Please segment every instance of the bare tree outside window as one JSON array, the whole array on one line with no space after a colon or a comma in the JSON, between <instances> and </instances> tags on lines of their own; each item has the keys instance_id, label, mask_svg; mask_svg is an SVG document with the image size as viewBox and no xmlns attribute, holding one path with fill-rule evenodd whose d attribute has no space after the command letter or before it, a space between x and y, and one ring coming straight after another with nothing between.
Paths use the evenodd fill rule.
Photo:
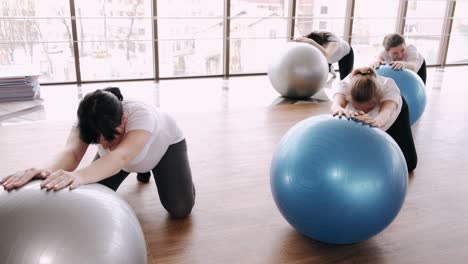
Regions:
<instances>
[{"instance_id":1,"label":"bare tree outside window","mask_svg":"<svg viewBox=\"0 0 468 264\"><path fill-rule=\"evenodd\" d=\"M50 0L44 0L40 2L37 0L3 0L0 5L0 10L2 18L0 21L0 65L8 65L10 69L15 69L16 72L32 72L41 74L40 80L45 82L64 81L75 81L73 57L73 48L71 38L71 34L69 12L68 6L57 4L52 8L48 7Z\"/></svg>"},{"instance_id":2,"label":"bare tree outside window","mask_svg":"<svg viewBox=\"0 0 468 264\"><path fill-rule=\"evenodd\" d=\"M151 78L153 73L152 48L151 50L152 40L151 19L149 18L151 14L151 0L112 1L110 4L107 0L75 0L76 9L78 16L77 20L78 40L80 48L79 52L82 76L83 80L91 81L95 80L143 78Z\"/></svg>"}]
</instances>

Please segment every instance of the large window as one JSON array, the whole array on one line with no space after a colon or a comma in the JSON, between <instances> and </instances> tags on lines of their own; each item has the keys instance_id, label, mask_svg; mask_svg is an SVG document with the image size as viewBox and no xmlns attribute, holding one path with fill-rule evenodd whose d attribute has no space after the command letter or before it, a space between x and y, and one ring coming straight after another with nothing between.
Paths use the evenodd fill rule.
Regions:
<instances>
[{"instance_id":1,"label":"large window","mask_svg":"<svg viewBox=\"0 0 468 264\"><path fill-rule=\"evenodd\" d=\"M425 58L428 65L442 63L440 49L446 47L442 41L449 39L446 64L468 64L468 0L232 0L228 1L210 0L0 0L0 74L17 73L40 73L42 83L75 82L78 71L83 81L135 79L153 79L157 73L159 78L265 73L272 56L281 50L291 37L305 35L312 31L330 31L341 37L348 34L345 30L346 21L352 21L351 41L355 54L355 67L369 65L383 48L382 41L385 35L402 30L408 43L414 44ZM444 22L449 21L447 6L456 3L451 35L444 31ZM353 17L347 17L347 7L353 7ZM71 10L75 10L75 17L71 18ZM76 26L76 40L72 33ZM231 16L225 18L226 9ZM225 64L229 66L228 71L224 71ZM158 14L152 14L155 6ZM224 22L229 20L229 29ZM294 5L296 10L289 10ZM295 28L290 28L292 21Z\"/></svg>"},{"instance_id":2,"label":"large window","mask_svg":"<svg viewBox=\"0 0 468 264\"><path fill-rule=\"evenodd\" d=\"M297 0L296 9L295 34L297 36L302 36L314 31L329 31L334 33L338 36L343 37L345 21L345 15L347 3L347 0Z\"/></svg>"},{"instance_id":3,"label":"large window","mask_svg":"<svg viewBox=\"0 0 468 264\"><path fill-rule=\"evenodd\" d=\"M452 29L447 57L447 64L453 64L468 63L468 0L457 0L456 5L455 12L453 20Z\"/></svg>"},{"instance_id":4,"label":"large window","mask_svg":"<svg viewBox=\"0 0 468 264\"><path fill-rule=\"evenodd\" d=\"M355 55L355 66L359 66L370 65L373 61L378 52L382 49L382 41L385 35L395 32L397 23L399 0L388 0L384 1L366 0L355 0L355 7L352 34L352 44Z\"/></svg>"},{"instance_id":5,"label":"large window","mask_svg":"<svg viewBox=\"0 0 468 264\"><path fill-rule=\"evenodd\" d=\"M223 1L215 0L158 0L158 19L160 76L165 77L222 74L223 58L223 48L224 8Z\"/></svg>"},{"instance_id":6,"label":"large window","mask_svg":"<svg viewBox=\"0 0 468 264\"><path fill-rule=\"evenodd\" d=\"M424 56L427 64L436 64L439 55L440 41L442 38L442 33L447 3L447 0L409 0L404 33L407 38L407 43L411 43L415 45L420 53Z\"/></svg>"},{"instance_id":7,"label":"large window","mask_svg":"<svg viewBox=\"0 0 468 264\"><path fill-rule=\"evenodd\" d=\"M78 41L82 79L86 81L99 80L110 80L144 78L153 78L153 64L151 10L151 0L75 0L75 5Z\"/></svg>"},{"instance_id":8,"label":"large window","mask_svg":"<svg viewBox=\"0 0 468 264\"><path fill-rule=\"evenodd\" d=\"M68 1L40 0L1 0L0 5L0 68L4 68L1 72L9 72L25 74L34 74L38 73L42 75L40 79L43 82L55 82L74 81L76 80L70 22L70 12Z\"/></svg>"},{"instance_id":9,"label":"large window","mask_svg":"<svg viewBox=\"0 0 468 264\"><path fill-rule=\"evenodd\" d=\"M230 73L236 74L243 73L253 73L266 72L268 64L272 55L283 47L287 40L287 12L288 2L283 0L272 0L268 1L254 0L231 0L230 41Z\"/></svg>"}]
</instances>

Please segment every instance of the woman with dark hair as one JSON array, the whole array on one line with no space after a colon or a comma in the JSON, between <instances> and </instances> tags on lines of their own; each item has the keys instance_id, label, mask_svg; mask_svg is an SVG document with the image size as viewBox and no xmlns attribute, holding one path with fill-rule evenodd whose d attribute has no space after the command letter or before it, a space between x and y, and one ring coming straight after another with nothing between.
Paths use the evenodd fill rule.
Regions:
<instances>
[{"instance_id":1,"label":"woman with dark hair","mask_svg":"<svg viewBox=\"0 0 468 264\"><path fill-rule=\"evenodd\" d=\"M32 168L19 171L0 180L0 184L9 190L20 187L34 178L43 179L41 187L50 190L59 190L68 186L71 190L83 184L100 183L112 189L116 190L128 175L132 172L142 173L152 171L162 204L172 217L183 218L189 215L193 207L195 199L195 189L193 184L187 152L187 146L182 132L172 117L162 111L138 101L124 100L119 88L112 87L102 90L97 90L86 95L80 102L77 113L78 120L70 133L64 149L50 163L38 168ZM80 169L76 169L88 148L89 144L98 144L98 152L94 161L89 165Z\"/></svg>"},{"instance_id":2,"label":"woman with dark hair","mask_svg":"<svg viewBox=\"0 0 468 264\"><path fill-rule=\"evenodd\" d=\"M354 70L348 77L343 80L335 87L333 95L333 102L331 109L333 115L343 116L357 120L387 132L395 141L399 146L406 160L408 171L412 171L416 168L417 162L417 155L412 135L410 123L408 106L404 99L400 94L400 90L393 79L377 75L376 71L371 67L362 67Z\"/></svg>"},{"instance_id":3,"label":"woman with dark hair","mask_svg":"<svg viewBox=\"0 0 468 264\"><path fill-rule=\"evenodd\" d=\"M421 78L425 84L426 82L427 72L425 59L423 57L417 50L415 46L411 44L407 45L405 41L404 37L399 34L393 33L395 34L390 34L384 37L382 44L384 49L377 54L376 60L373 65L374 68L378 68L381 64L389 64L392 68L397 69L407 69L412 71L418 74Z\"/></svg>"},{"instance_id":4,"label":"woman with dark hair","mask_svg":"<svg viewBox=\"0 0 468 264\"><path fill-rule=\"evenodd\" d=\"M307 35L294 39L293 41L305 43L312 45L318 49L323 53L327 60L329 65L329 70L333 77L336 77L332 65L337 62L339 66L340 78L342 80L352 71L354 62L354 53L352 47L348 43L344 41L334 34L330 32L322 31L313 31Z\"/></svg>"}]
</instances>

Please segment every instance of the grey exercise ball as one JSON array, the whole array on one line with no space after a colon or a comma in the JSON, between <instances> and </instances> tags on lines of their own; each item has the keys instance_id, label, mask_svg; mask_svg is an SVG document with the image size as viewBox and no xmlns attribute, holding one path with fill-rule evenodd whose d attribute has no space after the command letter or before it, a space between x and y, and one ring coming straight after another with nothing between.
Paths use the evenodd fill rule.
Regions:
<instances>
[{"instance_id":1,"label":"grey exercise ball","mask_svg":"<svg viewBox=\"0 0 468 264\"><path fill-rule=\"evenodd\" d=\"M67 188L56 192L40 189L40 181L34 181L19 189L8 192L0 189L0 262L15 264L43 263L52 264L98 263L103 264L111 263L134 264L147 263L146 245L143 233L138 220L129 205L113 191L100 184L85 185L71 191Z\"/></svg>"},{"instance_id":2,"label":"grey exercise ball","mask_svg":"<svg viewBox=\"0 0 468 264\"><path fill-rule=\"evenodd\" d=\"M311 97L321 89L325 83L328 75L328 64L324 55L316 48L310 44L293 42L288 42L285 47L284 50L280 51L272 61L268 69L268 76L272 85L279 93L285 97L302 99Z\"/></svg>"}]
</instances>

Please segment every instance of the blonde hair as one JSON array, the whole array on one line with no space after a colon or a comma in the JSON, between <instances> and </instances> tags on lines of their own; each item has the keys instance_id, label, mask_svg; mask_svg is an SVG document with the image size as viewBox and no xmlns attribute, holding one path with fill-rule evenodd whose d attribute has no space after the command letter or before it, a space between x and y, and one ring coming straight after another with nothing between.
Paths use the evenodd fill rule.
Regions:
<instances>
[{"instance_id":1,"label":"blonde hair","mask_svg":"<svg viewBox=\"0 0 468 264\"><path fill-rule=\"evenodd\" d=\"M380 101L380 94L378 90L377 75L376 71L371 67L361 67L363 68L358 68L354 70L351 74L351 100L361 103L368 102L373 100Z\"/></svg>"}]
</instances>

